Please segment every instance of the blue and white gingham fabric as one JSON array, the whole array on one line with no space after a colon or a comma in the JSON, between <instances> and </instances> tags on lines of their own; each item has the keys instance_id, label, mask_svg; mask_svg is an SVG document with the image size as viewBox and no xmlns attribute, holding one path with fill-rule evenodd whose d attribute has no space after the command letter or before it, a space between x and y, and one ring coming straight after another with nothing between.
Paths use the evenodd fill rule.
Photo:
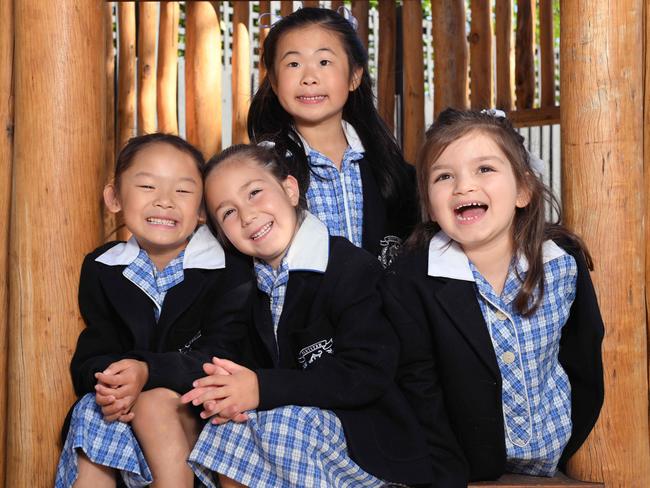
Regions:
<instances>
[{"instance_id":1,"label":"blue and white gingham fabric","mask_svg":"<svg viewBox=\"0 0 650 488\"><path fill-rule=\"evenodd\" d=\"M123 275L142 290L154 303L154 310L156 321L159 319L163 304L167 291L176 285L182 282L184 278L183 261L185 250L181 251L179 255L171 261L168 264L162 271L158 272L155 265L151 260L144 249L140 249L140 251L136 258L124 269Z\"/></svg>"},{"instance_id":2,"label":"blue and white gingham fabric","mask_svg":"<svg viewBox=\"0 0 650 488\"><path fill-rule=\"evenodd\" d=\"M309 211L325 223L331 235L345 237L358 247L362 246L363 218L363 194L360 169L358 161L363 158L363 154L348 147L343 156L340 172L329 158L313 149L309 150L308 158L311 172L309 188L306 193L306 197Z\"/></svg>"},{"instance_id":3,"label":"blue and white gingham fabric","mask_svg":"<svg viewBox=\"0 0 650 488\"><path fill-rule=\"evenodd\" d=\"M286 254L276 272L271 265L265 263L258 260L255 261L254 268L256 276L258 289L267 294L270 299L270 306L274 329L274 334L277 341L277 330L284 303L287 285L289 278L289 267Z\"/></svg>"},{"instance_id":4,"label":"blue and white gingham fabric","mask_svg":"<svg viewBox=\"0 0 650 488\"><path fill-rule=\"evenodd\" d=\"M517 269L523 281L526 271L511 265L501 296L497 296L493 289L471 262L470 267L475 279L479 304L489 330L502 378L502 398L507 458L507 471L526 474L551 476L555 473L560 456L570 437L572 428L571 415L571 390L569 380L558 359L562 329L568 318L576 292L577 266L573 257L566 253L544 263L544 297L539 307L531 317L524 317L517 313L514 306L514 301L521 287L521 282L517 275Z\"/></svg>"},{"instance_id":5,"label":"blue and white gingham fabric","mask_svg":"<svg viewBox=\"0 0 650 488\"><path fill-rule=\"evenodd\" d=\"M346 441L340 420L333 412L312 407L287 406L267 411L249 411L249 421L239 424L231 422L218 426L207 422L190 456L188 462L199 479L208 487L215 487L216 472L222 474L251 488L288 488L299 487L322 488L373 488L383 486L383 482L362 470L347 454Z\"/></svg>"},{"instance_id":6,"label":"blue and white gingham fabric","mask_svg":"<svg viewBox=\"0 0 650 488\"><path fill-rule=\"evenodd\" d=\"M78 450L82 451L91 462L119 470L127 487L132 488L147 486L153 481L152 475L139 445L129 424L117 421L111 423L104 421L101 409L96 403L94 394L88 393L81 398L73 410L69 429L56 472L55 488L68 488L73 485L78 475Z\"/></svg>"}]
</instances>

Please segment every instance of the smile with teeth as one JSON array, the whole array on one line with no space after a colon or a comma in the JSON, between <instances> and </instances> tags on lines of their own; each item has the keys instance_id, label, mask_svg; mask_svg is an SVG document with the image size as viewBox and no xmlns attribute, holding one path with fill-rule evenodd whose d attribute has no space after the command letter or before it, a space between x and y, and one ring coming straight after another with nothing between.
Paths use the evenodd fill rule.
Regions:
<instances>
[{"instance_id":1,"label":"smile with teeth","mask_svg":"<svg viewBox=\"0 0 650 488\"><path fill-rule=\"evenodd\" d=\"M483 216L486 211L487 211L488 205L480 202L469 202L467 203L463 203L455 207L454 210L457 219L463 222L468 222L476 220Z\"/></svg>"},{"instance_id":2,"label":"smile with teeth","mask_svg":"<svg viewBox=\"0 0 650 488\"><path fill-rule=\"evenodd\" d=\"M147 222L152 224L173 227L177 224L175 220L152 217L150 217L146 219Z\"/></svg>"},{"instance_id":3,"label":"smile with teeth","mask_svg":"<svg viewBox=\"0 0 650 488\"><path fill-rule=\"evenodd\" d=\"M269 223L265 225L261 228L254 234L253 234L249 237L253 240L257 240L269 233L272 227L273 223L274 222L269 222Z\"/></svg>"},{"instance_id":4,"label":"smile with teeth","mask_svg":"<svg viewBox=\"0 0 650 488\"><path fill-rule=\"evenodd\" d=\"M308 103L316 103L324 100L327 97L324 95L315 95L313 96L299 96L297 97L300 101Z\"/></svg>"}]
</instances>

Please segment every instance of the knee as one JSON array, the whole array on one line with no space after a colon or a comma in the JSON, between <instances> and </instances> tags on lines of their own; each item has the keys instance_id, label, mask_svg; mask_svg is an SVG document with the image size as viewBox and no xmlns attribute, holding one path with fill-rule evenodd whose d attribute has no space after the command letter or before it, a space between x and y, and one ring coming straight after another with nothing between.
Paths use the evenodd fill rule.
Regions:
<instances>
[{"instance_id":1,"label":"knee","mask_svg":"<svg viewBox=\"0 0 650 488\"><path fill-rule=\"evenodd\" d=\"M144 422L158 422L164 419L168 420L171 415L178 414L179 409L182 405L180 402L180 395L174 391L164 388L156 388L148 391L141 392L136 401L132 409L135 415L133 422L135 425Z\"/></svg>"}]
</instances>

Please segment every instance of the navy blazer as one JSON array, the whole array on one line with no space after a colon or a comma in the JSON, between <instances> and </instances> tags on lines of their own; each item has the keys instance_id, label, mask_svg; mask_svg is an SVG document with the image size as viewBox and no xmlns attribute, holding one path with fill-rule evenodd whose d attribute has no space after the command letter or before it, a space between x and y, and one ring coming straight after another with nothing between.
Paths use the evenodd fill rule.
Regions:
<instances>
[{"instance_id":1,"label":"navy blazer","mask_svg":"<svg viewBox=\"0 0 650 488\"><path fill-rule=\"evenodd\" d=\"M502 401L502 381L490 336L476 297L474 282L428 276L428 249L421 249L401 256L387 274L381 288L387 314L394 324L402 342L402 380L412 402L418 406L418 415L429 434L430 443L435 442L437 433L431 429L438 423L449 423L466 459L468 480L496 479L505 472L506 453ZM580 251L557 243L575 258L578 267L577 290L567 323L563 327L560 345L559 360L571 383L571 414L573 425L572 434L563 452L560 462L561 468L584 441L596 422L603 400L604 393L601 346L604 330L594 290L585 261ZM439 404L445 405L445 414L439 415ZM430 411L436 412L436 418L431 417Z\"/></svg>"},{"instance_id":2,"label":"navy blazer","mask_svg":"<svg viewBox=\"0 0 650 488\"><path fill-rule=\"evenodd\" d=\"M283 309L277 329L277 348L274 336L268 295L256 289L251 337L252 355L248 362L257 372L260 394L259 410L264 410L286 405L311 406L333 410L341 421L345 432L349 454L364 470L382 479L407 483L431 483L431 469L424 436L407 401L393 381L398 355L397 339L382 312L377 285L383 271L376 258L341 237L329 237L329 259L324 273L296 270L290 272Z\"/></svg>"}]
</instances>

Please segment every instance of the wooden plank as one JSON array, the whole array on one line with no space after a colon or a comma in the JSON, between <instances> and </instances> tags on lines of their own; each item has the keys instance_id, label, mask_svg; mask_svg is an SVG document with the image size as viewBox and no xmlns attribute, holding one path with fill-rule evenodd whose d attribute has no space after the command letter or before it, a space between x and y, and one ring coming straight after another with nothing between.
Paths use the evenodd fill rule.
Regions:
<instances>
[{"instance_id":1,"label":"wooden plank","mask_svg":"<svg viewBox=\"0 0 650 488\"><path fill-rule=\"evenodd\" d=\"M357 23L357 33L365 49L368 50L369 30L369 13L370 5L369 0L352 0L351 8L352 14L356 19Z\"/></svg>"},{"instance_id":2,"label":"wooden plank","mask_svg":"<svg viewBox=\"0 0 650 488\"><path fill-rule=\"evenodd\" d=\"M396 4L394 0L384 0L378 2L379 20L379 58L381 61L378 66L377 87L377 92L378 112L392 133L394 131L395 99L395 67L396 31L397 27Z\"/></svg>"},{"instance_id":3,"label":"wooden plank","mask_svg":"<svg viewBox=\"0 0 650 488\"><path fill-rule=\"evenodd\" d=\"M644 91L644 122L643 133L644 155L644 176L646 193L645 198L645 234L646 238L645 281L646 313L646 319L647 335L650 339L650 307L646 304L650 304L650 238L650 227L647 223L650 215L650 198L647 192L650 188L650 6L648 1L646 1L645 9L644 30L644 78L645 82ZM650 390L650 380L648 386Z\"/></svg>"},{"instance_id":4,"label":"wooden plank","mask_svg":"<svg viewBox=\"0 0 650 488\"><path fill-rule=\"evenodd\" d=\"M9 228L12 187L13 147L14 115L14 94L12 81L13 73L14 41L14 1L0 2L0 66L4 66L0 73L0 107L0 126L2 130L0 137L0 220L5 223L0 229L0 386L0 443L3 453L6 452L7 427L8 337L8 271ZM4 453L0 458L0 484L4 483L6 469Z\"/></svg>"},{"instance_id":5,"label":"wooden plank","mask_svg":"<svg viewBox=\"0 0 650 488\"><path fill-rule=\"evenodd\" d=\"M137 104L138 108L137 119L138 123L137 128L138 134L154 133L157 129L156 118L156 43L158 8L157 2L139 2L138 45L138 91Z\"/></svg>"},{"instance_id":6,"label":"wooden plank","mask_svg":"<svg viewBox=\"0 0 650 488\"><path fill-rule=\"evenodd\" d=\"M645 290L645 266L646 234L643 227L645 200L643 157L643 73L643 24L644 0L628 0L617 2L606 0L573 0L562 4L561 27L561 60L562 196L566 224L582 236L593 254L596 269L592 274L606 329L603 351L605 386L605 402L598 421L586 442L569 462L568 474L575 478L604 482L607 487L650 487L650 454L648 422L648 368ZM601 19L603 22L589 22L584 19Z\"/></svg>"},{"instance_id":7,"label":"wooden plank","mask_svg":"<svg viewBox=\"0 0 650 488\"><path fill-rule=\"evenodd\" d=\"M404 109L402 147L404 157L407 161L414 162L419 148L424 139L424 79L422 21L422 7L420 2L405 2L402 7L403 43L404 52L409 54L404 59L404 92L403 99Z\"/></svg>"},{"instance_id":8,"label":"wooden plank","mask_svg":"<svg viewBox=\"0 0 650 488\"><path fill-rule=\"evenodd\" d=\"M514 93L514 72L513 53L512 30L512 0L496 0L495 6L496 14L496 107L502 110L511 110L513 107Z\"/></svg>"},{"instance_id":9,"label":"wooden plank","mask_svg":"<svg viewBox=\"0 0 650 488\"><path fill-rule=\"evenodd\" d=\"M178 80L178 42L180 7L178 2L160 2L160 10L157 75L157 109L158 131L166 133L178 134L177 98Z\"/></svg>"},{"instance_id":10,"label":"wooden plank","mask_svg":"<svg viewBox=\"0 0 650 488\"><path fill-rule=\"evenodd\" d=\"M113 16L114 2L105 2L103 11L105 28L104 46L106 87L105 108L106 117L105 126L105 153L103 170L101 180L104 183L108 183L112 178L115 164L116 136L115 109L115 65L116 61L113 34ZM105 208L100 204L103 209L103 235L105 240L115 240L114 233L117 225L116 216Z\"/></svg>"},{"instance_id":11,"label":"wooden plank","mask_svg":"<svg viewBox=\"0 0 650 488\"><path fill-rule=\"evenodd\" d=\"M293 1L291 0L281 0L280 5L280 13L282 17L289 15L293 12Z\"/></svg>"},{"instance_id":12,"label":"wooden plank","mask_svg":"<svg viewBox=\"0 0 650 488\"><path fill-rule=\"evenodd\" d=\"M264 42L267 36L270 29L269 27L259 27L259 63L258 67L259 75L259 79L260 85L266 74L266 68L262 62L263 48ZM264 22L265 24L270 25L272 17L270 16L271 12L271 4L270 0L260 0L259 5L259 14L260 16L265 13L268 13Z\"/></svg>"},{"instance_id":13,"label":"wooden plank","mask_svg":"<svg viewBox=\"0 0 650 488\"><path fill-rule=\"evenodd\" d=\"M186 7L186 41L185 64L186 130L187 139L201 150L207 159L221 149L221 121L222 113L221 90L221 33L218 12L209 2L187 2Z\"/></svg>"},{"instance_id":14,"label":"wooden plank","mask_svg":"<svg viewBox=\"0 0 650 488\"><path fill-rule=\"evenodd\" d=\"M527 127L543 125L552 125L560 123L560 109L559 105L554 107L538 108L510 111L506 112L508 118L515 127Z\"/></svg>"},{"instance_id":15,"label":"wooden plank","mask_svg":"<svg viewBox=\"0 0 650 488\"><path fill-rule=\"evenodd\" d=\"M571 479L560 473L552 478L545 477L529 476L514 474L506 474L495 481L474 482L469 484L470 488L474 487L489 488L528 488L532 487L549 488L604 488L603 483L597 483L585 482Z\"/></svg>"},{"instance_id":16,"label":"wooden plank","mask_svg":"<svg viewBox=\"0 0 650 488\"><path fill-rule=\"evenodd\" d=\"M249 17L249 2L234 2L233 19L232 80L232 101L233 105L232 114L232 143L245 143L249 142L246 123L251 96L250 56Z\"/></svg>"},{"instance_id":17,"label":"wooden plank","mask_svg":"<svg viewBox=\"0 0 650 488\"><path fill-rule=\"evenodd\" d=\"M136 51L135 2L117 2L118 14L118 96L117 138L116 146L119 151L131 137L135 136L136 77Z\"/></svg>"},{"instance_id":18,"label":"wooden plank","mask_svg":"<svg viewBox=\"0 0 650 488\"><path fill-rule=\"evenodd\" d=\"M535 91L534 52L535 47L534 42L534 20L535 0L518 0L517 7L516 54L515 82L516 102L516 109L527 109L533 107Z\"/></svg>"},{"instance_id":19,"label":"wooden plank","mask_svg":"<svg viewBox=\"0 0 650 488\"><path fill-rule=\"evenodd\" d=\"M467 91L468 73L468 49L465 31L465 0L440 0L431 3L432 11L432 25L434 49L434 80L435 88L434 111L435 116L446 108L451 107L462 109L467 108L468 95Z\"/></svg>"},{"instance_id":20,"label":"wooden plank","mask_svg":"<svg viewBox=\"0 0 650 488\"><path fill-rule=\"evenodd\" d=\"M540 107L547 107L555 105L555 61L554 44L553 21L553 0L539 0L539 20L540 44L539 48L541 57L540 62L541 91L540 98Z\"/></svg>"},{"instance_id":21,"label":"wooden plank","mask_svg":"<svg viewBox=\"0 0 650 488\"><path fill-rule=\"evenodd\" d=\"M320 2L317 0L303 0L302 3L303 7L307 7L318 8Z\"/></svg>"},{"instance_id":22,"label":"wooden plank","mask_svg":"<svg viewBox=\"0 0 650 488\"><path fill-rule=\"evenodd\" d=\"M82 324L77 303L79 272L84 255L102 242L102 223L100 202L106 114L105 39L104 2L15 0L15 31L14 82L16 111L15 116L13 190L20 198L12 199L9 265L9 341L7 446L5 450L7 467L5 486L24 488L52 486L58 456L61 424L74 399L69 373L69 364Z\"/></svg>"},{"instance_id":23,"label":"wooden plank","mask_svg":"<svg viewBox=\"0 0 650 488\"><path fill-rule=\"evenodd\" d=\"M484 0L471 0L471 31L468 38L470 50L471 94L471 109L477 109L492 108L493 85L492 64L492 47L491 2Z\"/></svg>"}]
</instances>

